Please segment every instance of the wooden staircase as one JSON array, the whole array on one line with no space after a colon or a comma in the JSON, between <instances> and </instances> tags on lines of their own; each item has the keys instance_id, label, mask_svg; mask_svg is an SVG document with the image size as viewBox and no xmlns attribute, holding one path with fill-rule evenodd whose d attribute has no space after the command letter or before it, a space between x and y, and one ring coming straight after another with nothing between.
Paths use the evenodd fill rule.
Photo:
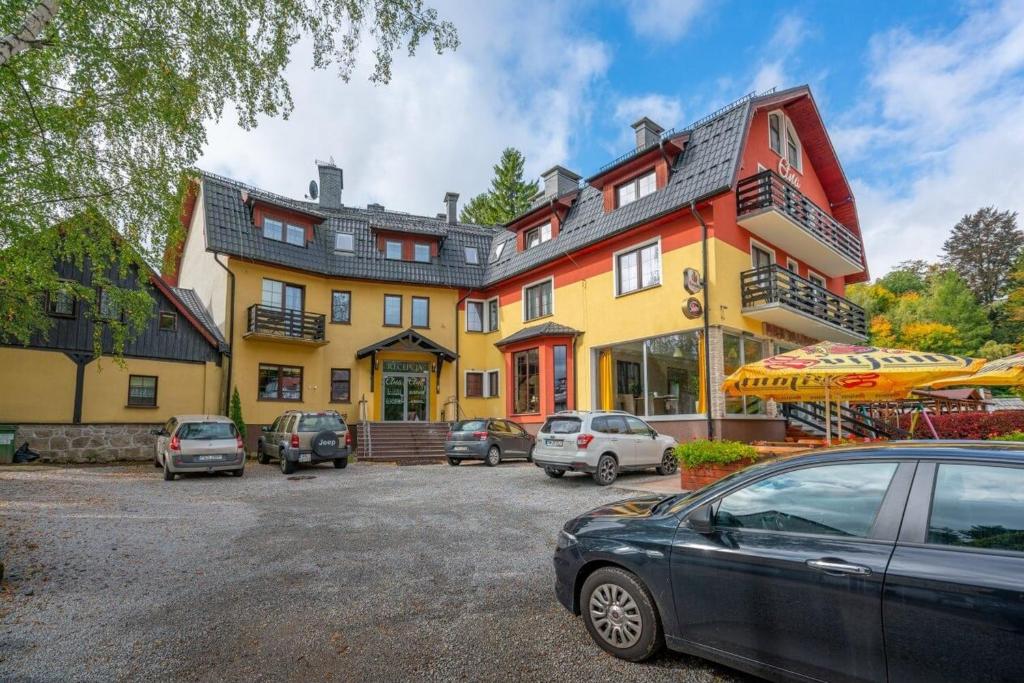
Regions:
<instances>
[{"instance_id":1,"label":"wooden staircase","mask_svg":"<svg viewBox=\"0 0 1024 683\"><path fill-rule=\"evenodd\" d=\"M440 462L445 459L444 445L450 425L446 422L364 422L356 424L356 455L359 460L394 462L401 464L416 464Z\"/></svg>"}]
</instances>

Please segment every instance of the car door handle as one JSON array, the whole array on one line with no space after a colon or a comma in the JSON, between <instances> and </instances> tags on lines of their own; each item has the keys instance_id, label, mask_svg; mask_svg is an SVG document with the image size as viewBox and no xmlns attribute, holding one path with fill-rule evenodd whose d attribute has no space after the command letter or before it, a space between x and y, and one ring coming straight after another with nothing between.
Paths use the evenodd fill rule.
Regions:
<instances>
[{"instance_id":1,"label":"car door handle","mask_svg":"<svg viewBox=\"0 0 1024 683\"><path fill-rule=\"evenodd\" d=\"M843 574L863 576L869 576L872 572L870 568L865 566L845 563L840 561L824 559L806 560L807 566L831 574Z\"/></svg>"}]
</instances>

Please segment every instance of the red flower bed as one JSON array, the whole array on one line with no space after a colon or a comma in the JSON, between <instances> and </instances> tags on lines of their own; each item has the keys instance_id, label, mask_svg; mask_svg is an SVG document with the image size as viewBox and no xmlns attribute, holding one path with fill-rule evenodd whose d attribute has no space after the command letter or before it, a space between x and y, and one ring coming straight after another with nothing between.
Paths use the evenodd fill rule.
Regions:
<instances>
[{"instance_id":1,"label":"red flower bed","mask_svg":"<svg viewBox=\"0 0 1024 683\"><path fill-rule=\"evenodd\" d=\"M940 439L987 439L1015 431L1024 431L1024 411L1014 411L949 413L930 417ZM918 416L913 438L928 439L933 437L923 416ZM905 415L900 417L900 425L903 429L910 430L911 415Z\"/></svg>"}]
</instances>

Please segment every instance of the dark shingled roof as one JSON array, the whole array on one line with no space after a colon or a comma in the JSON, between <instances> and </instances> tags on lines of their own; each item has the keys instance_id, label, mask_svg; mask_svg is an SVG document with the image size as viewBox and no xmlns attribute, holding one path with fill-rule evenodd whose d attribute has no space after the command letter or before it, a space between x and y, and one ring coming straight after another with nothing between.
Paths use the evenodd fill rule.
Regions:
<instances>
[{"instance_id":1,"label":"dark shingled roof","mask_svg":"<svg viewBox=\"0 0 1024 683\"><path fill-rule=\"evenodd\" d=\"M573 328L553 322L549 322L538 325L524 328L496 342L495 347L539 337L556 336L560 337L573 336L578 336L581 332Z\"/></svg>"},{"instance_id":2,"label":"dark shingled roof","mask_svg":"<svg viewBox=\"0 0 1024 683\"><path fill-rule=\"evenodd\" d=\"M207 172L202 175L208 250L338 277L469 288L485 287L533 269L569 253L631 229L690 204L729 190L734 184L748 121L761 96L748 96L686 128L671 132L672 137L687 133L686 146L673 165L667 186L627 205L605 214L601 191L584 183L555 238L521 253L516 249L514 233L498 226L488 227L390 211L349 207L331 210L314 203L284 198ZM244 188L254 198L326 217L316 229L314 241L304 248L265 238L253 226L240 194ZM440 255L430 263L387 260L376 247L373 230L390 230L441 237ZM354 254L335 253L333 246L336 232L350 232L356 237ZM477 247L480 264L466 264L465 247Z\"/></svg>"},{"instance_id":3,"label":"dark shingled roof","mask_svg":"<svg viewBox=\"0 0 1024 683\"><path fill-rule=\"evenodd\" d=\"M202 303L194 290L190 289L175 287L171 287L172 291L189 311L218 342L224 351L227 347L227 342L220 330L214 321L210 313Z\"/></svg>"},{"instance_id":4,"label":"dark shingled roof","mask_svg":"<svg viewBox=\"0 0 1024 683\"><path fill-rule=\"evenodd\" d=\"M448 360L453 361L458 357L455 353L419 333L411 328L405 330L385 339L358 350L355 354L357 358L361 359L377 351L384 350L397 345L405 345L437 354Z\"/></svg>"}]
</instances>

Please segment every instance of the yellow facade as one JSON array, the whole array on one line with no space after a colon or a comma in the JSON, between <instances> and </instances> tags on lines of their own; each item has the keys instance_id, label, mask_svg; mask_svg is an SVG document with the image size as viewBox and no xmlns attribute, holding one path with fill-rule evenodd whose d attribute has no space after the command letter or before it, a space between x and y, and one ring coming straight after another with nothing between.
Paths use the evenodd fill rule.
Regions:
<instances>
[{"instance_id":1,"label":"yellow facade","mask_svg":"<svg viewBox=\"0 0 1024 683\"><path fill-rule=\"evenodd\" d=\"M84 368L81 421L85 424L112 423L161 423L174 414L220 412L222 367L212 363L126 358L121 366L113 358L105 357L87 364ZM0 397L0 422L25 423L69 423L73 422L76 387L76 365L62 352L33 349L0 347L0 366L3 370L4 385ZM157 376L157 406L153 408L127 407L129 375Z\"/></svg>"},{"instance_id":2,"label":"yellow facade","mask_svg":"<svg viewBox=\"0 0 1024 683\"><path fill-rule=\"evenodd\" d=\"M429 327L414 330L439 345L454 351L456 343L455 321L458 293L455 289L329 278L265 265L231 260L230 267L235 277L235 337L232 344L232 384L238 388L248 423L269 424L285 410L336 410L351 421L361 419L359 401L365 399L367 420L381 420L382 368L384 360L407 360L434 364L436 360L433 354L397 349L378 353L378 367L371 382L371 358L356 359L356 351L388 338L411 327L411 300L413 296L429 298ZM286 341L246 338L247 308L261 302L263 281L265 277L305 288L305 312L326 315L326 345L318 346ZM260 400L258 394L259 364L294 366L303 368L302 401ZM440 420L442 408L455 397L454 365L444 362L438 386L436 372L430 372L428 420ZM350 402L331 403L331 369L349 369L351 373ZM351 292L350 324L330 322L332 291ZM384 326L384 294L403 297L401 326Z\"/></svg>"}]
</instances>

